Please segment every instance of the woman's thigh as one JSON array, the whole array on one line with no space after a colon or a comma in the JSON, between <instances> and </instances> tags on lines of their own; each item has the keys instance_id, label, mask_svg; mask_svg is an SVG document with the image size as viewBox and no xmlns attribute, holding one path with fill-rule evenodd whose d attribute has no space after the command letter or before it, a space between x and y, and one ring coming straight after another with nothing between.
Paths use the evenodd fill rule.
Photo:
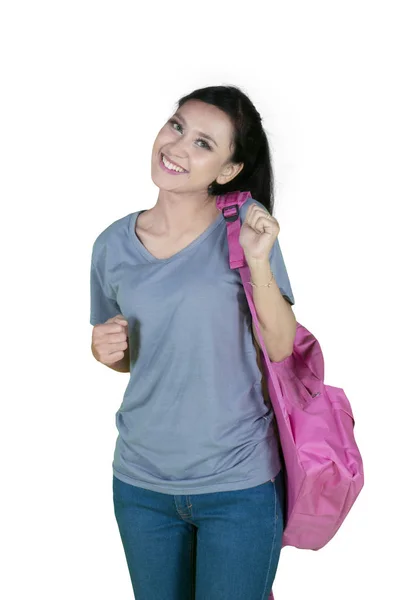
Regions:
<instances>
[{"instance_id":1,"label":"woman's thigh","mask_svg":"<svg viewBox=\"0 0 400 600\"><path fill-rule=\"evenodd\" d=\"M251 600L267 600L276 573L282 542L285 492L282 470L275 479L249 489L180 496L164 494L127 484L113 476L113 491L114 509L136 600Z\"/></svg>"},{"instance_id":2,"label":"woman's thigh","mask_svg":"<svg viewBox=\"0 0 400 600\"><path fill-rule=\"evenodd\" d=\"M283 469L275 479L248 489L195 496L191 496L193 521L198 525L196 555L196 600L267 600L275 577L280 556L285 514L285 494Z\"/></svg>"},{"instance_id":3,"label":"woman's thigh","mask_svg":"<svg viewBox=\"0 0 400 600\"><path fill-rule=\"evenodd\" d=\"M195 527L181 518L177 511L174 496L156 492L125 483L113 476L113 492L114 510L127 563L134 594L136 600L194 600Z\"/></svg>"}]
</instances>

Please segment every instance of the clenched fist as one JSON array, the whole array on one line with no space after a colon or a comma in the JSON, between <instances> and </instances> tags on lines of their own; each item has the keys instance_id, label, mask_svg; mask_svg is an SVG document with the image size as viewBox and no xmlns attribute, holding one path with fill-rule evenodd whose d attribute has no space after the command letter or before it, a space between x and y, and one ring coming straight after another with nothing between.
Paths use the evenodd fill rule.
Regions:
<instances>
[{"instance_id":1,"label":"clenched fist","mask_svg":"<svg viewBox=\"0 0 400 600\"><path fill-rule=\"evenodd\" d=\"M124 353L128 346L127 338L129 334L128 329L128 323L123 315L118 315L109 319L103 324L98 324L93 327L92 338L92 352L96 360L106 365L111 365L119 361L124 358Z\"/></svg>"}]
</instances>

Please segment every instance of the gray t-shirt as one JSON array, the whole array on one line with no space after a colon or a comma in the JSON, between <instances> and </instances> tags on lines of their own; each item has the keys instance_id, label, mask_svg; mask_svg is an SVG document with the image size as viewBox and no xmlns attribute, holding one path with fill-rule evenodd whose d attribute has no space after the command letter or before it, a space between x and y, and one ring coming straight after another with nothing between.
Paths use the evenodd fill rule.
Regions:
<instances>
[{"instance_id":1,"label":"gray t-shirt","mask_svg":"<svg viewBox=\"0 0 400 600\"><path fill-rule=\"evenodd\" d=\"M92 247L90 324L102 323L121 312L129 322L130 376L121 405L116 414L117 439L112 467L115 476L126 483L163 493L180 495L244 489L259 485L276 476L281 467L273 410L264 401L256 351L252 341L251 316L239 272L229 267L226 223L221 213L207 229L188 246L167 259L156 259L142 244L135 232L135 222L141 210L117 220L100 233ZM282 294L294 305L294 297L277 238L270 254L271 268ZM239 211L242 224L249 205L256 200L249 198Z\"/></svg>"}]
</instances>

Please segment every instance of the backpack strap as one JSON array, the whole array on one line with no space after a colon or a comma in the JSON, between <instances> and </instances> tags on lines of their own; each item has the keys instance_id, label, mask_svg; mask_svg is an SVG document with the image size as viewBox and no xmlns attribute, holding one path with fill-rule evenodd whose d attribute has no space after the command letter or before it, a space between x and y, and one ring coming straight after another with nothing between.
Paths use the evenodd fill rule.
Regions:
<instances>
[{"instance_id":1,"label":"backpack strap","mask_svg":"<svg viewBox=\"0 0 400 600\"><path fill-rule=\"evenodd\" d=\"M251 192L238 192L230 192L222 196L217 196L216 203L217 207L222 211L227 225L227 234L229 250L229 261L231 269L238 269L241 277L244 289L252 316L261 344L262 349L268 366L269 375L272 377L275 387L279 386L276 376L271 367L269 358L261 333L256 310L253 298L253 292L249 283L251 274L245 258L244 252L239 240L241 224L239 209L246 201L251 196Z\"/></svg>"},{"instance_id":2,"label":"backpack strap","mask_svg":"<svg viewBox=\"0 0 400 600\"><path fill-rule=\"evenodd\" d=\"M241 207L251 196L251 192L230 192L221 196L217 196L216 202L217 207L222 213L228 226L227 231L229 250L229 258L230 268L233 269L245 266L246 264L244 253L240 243L238 243L241 226L239 211Z\"/></svg>"}]
</instances>

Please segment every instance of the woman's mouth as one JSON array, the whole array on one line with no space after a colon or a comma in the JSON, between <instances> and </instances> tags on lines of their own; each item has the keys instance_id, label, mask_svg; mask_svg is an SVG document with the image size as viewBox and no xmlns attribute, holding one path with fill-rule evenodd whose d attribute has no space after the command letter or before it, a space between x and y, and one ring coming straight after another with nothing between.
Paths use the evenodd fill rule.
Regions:
<instances>
[{"instance_id":1,"label":"woman's mouth","mask_svg":"<svg viewBox=\"0 0 400 600\"><path fill-rule=\"evenodd\" d=\"M162 169L170 174L176 175L181 174L185 174L189 172L185 170L180 167L177 166L172 163L161 153L160 161L160 165Z\"/></svg>"}]
</instances>

